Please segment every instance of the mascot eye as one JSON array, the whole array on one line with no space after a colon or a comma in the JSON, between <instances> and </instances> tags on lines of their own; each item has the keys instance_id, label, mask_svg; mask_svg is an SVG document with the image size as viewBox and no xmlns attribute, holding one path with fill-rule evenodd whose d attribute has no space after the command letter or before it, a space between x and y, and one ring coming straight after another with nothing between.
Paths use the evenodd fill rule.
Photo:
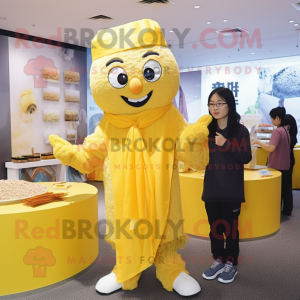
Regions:
<instances>
[{"instance_id":1,"label":"mascot eye","mask_svg":"<svg viewBox=\"0 0 300 300\"><path fill-rule=\"evenodd\" d=\"M143 74L145 79L150 82L154 82L158 80L160 78L162 71L160 64L156 61L154 60L150 60L144 65Z\"/></svg>"},{"instance_id":2,"label":"mascot eye","mask_svg":"<svg viewBox=\"0 0 300 300\"><path fill-rule=\"evenodd\" d=\"M123 69L119 67L114 67L109 73L108 78L111 85L116 88L120 89L126 86L126 85L128 81L128 77L126 73Z\"/></svg>"}]
</instances>

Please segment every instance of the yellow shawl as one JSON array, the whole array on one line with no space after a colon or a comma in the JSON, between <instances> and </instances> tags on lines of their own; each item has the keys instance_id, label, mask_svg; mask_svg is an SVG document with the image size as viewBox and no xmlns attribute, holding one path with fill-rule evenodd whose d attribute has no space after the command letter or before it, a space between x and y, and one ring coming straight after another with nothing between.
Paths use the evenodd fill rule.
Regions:
<instances>
[{"instance_id":1,"label":"yellow shawl","mask_svg":"<svg viewBox=\"0 0 300 300\"><path fill-rule=\"evenodd\" d=\"M114 193L116 244L116 268L117 282L124 282L152 265L166 225L169 208L171 181L173 169L175 144L177 136L177 126L180 115L179 111L171 104L166 107L149 110L135 115L113 115L105 113L100 125L108 144L109 160Z\"/></svg>"}]
</instances>

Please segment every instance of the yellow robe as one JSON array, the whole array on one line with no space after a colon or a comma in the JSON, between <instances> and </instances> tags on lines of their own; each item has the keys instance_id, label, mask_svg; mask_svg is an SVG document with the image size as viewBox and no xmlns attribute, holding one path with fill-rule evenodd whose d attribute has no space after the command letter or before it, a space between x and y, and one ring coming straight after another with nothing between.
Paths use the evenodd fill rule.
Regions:
<instances>
[{"instance_id":1,"label":"yellow robe","mask_svg":"<svg viewBox=\"0 0 300 300\"><path fill-rule=\"evenodd\" d=\"M139 169L143 167L138 161L136 165L128 166L126 162L125 145L128 134L129 128L120 129L114 126L104 117L100 123L100 127L106 138L110 165L110 171L112 180L114 197L114 206L115 214L114 227L116 231L116 252L117 264L115 270L118 282L123 282L133 277L153 264L155 256L167 223L167 218L169 213L171 184L173 169L175 144L177 136L177 130L180 114L178 110L173 105L166 113L150 126L140 129L141 135L146 142L145 146L149 155L150 161L150 167L147 163L147 168L151 168L154 174L154 183L155 215L148 215L151 210L150 203L147 202L148 220L150 223L145 227L140 226L137 230L130 230L130 220L124 217L124 194L126 179L134 170L134 168ZM123 224L125 232L119 231ZM155 145L151 144L151 140Z\"/></svg>"},{"instance_id":2,"label":"yellow robe","mask_svg":"<svg viewBox=\"0 0 300 300\"><path fill-rule=\"evenodd\" d=\"M203 167L208 163L209 157L207 141L208 131L207 127L212 119L210 115L203 116L194 124L188 126L179 112L174 107L170 112L174 113L174 118L168 118L168 123L158 127L160 131L180 139L176 145L175 156L170 160L175 166L171 179L164 182L158 182L158 188L161 189L169 203L167 219L173 222L173 224L179 224L177 231L174 231L170 222L167 222L165 228L161 228L166 238L161 240L155 258L162 256L167 258L168 264L164 264L157 268L157 276L167 290L172 290L172 286L175 279L180 272L185 271L183 263L172 266L173 257L177 257L177 249L183 248L187 241L182 222L182 209L181 204L179 176L177 167L177 160L183 161L198 169ZM107 147L105 136L109 135L102 123L100 129L100 123L96 128L94 133L87 137L83 145L73 146L59 137L54 135L49 136L50 143L54 148L54 154L63 164L72 166L83 173L89 173L99 166L99 161L104 160L104 170L103 175L105 191L106 217L108 222L107 227L107 232L105 239L117 252L116 260L118 265L114 268L113 272L117 273L117 268L129 262L126 258L120 259L117 255L122 252L124 247L128 251L128 246L118 242L118 237L110 224L116 224L117 217L116 212L118 206L115 202L115 194L120 192L115 185L111 170L114 165L111 155L106 151ZM131 262L126 266L129 271L125 276L128 280L121 280L117 277L118 282L123 282L123 288L128 289L132 289L136 287L139 274L130 270ZM151 137L153 133L150 127L144 129L142 135L146 134ZM151 260L148 264L140 267L141 271L146 268L151 264ZM129 255L131 260L135 254L135 248ZM126 129L121 129L123 136L126 136ZM128 244L130 247L130 240L125 240ZM195 140L191 148L191 141Z\"/></svg>"}]
</instances>

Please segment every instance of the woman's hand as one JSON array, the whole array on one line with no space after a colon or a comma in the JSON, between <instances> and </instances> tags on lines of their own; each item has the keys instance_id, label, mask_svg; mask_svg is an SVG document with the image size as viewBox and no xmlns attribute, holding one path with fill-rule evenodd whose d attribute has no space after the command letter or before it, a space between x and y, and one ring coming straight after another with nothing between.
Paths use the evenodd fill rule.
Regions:
<instances>
[{"instance_id":1,"label":"woman's hand","mask_svg":"<svg viewBox=\"0 0 300 300\"><path fill-rule=\"evenodd\" d=\"M253 146L255 144L260 145L260 142L256 139L255 139L251 142L251 146Z\"/></svg>"},{"instance_id":2,"label":"woman's hand","mask_svg":"<svg viewBox=\"0 0 300 300\"><path fill-rule=\"evenodd\" d=\"M225 139L224 136L217 132L216 133L215 140L215 144L218 146L223 146L226 141L226 137Z\"/></svg>"}]
</instances>

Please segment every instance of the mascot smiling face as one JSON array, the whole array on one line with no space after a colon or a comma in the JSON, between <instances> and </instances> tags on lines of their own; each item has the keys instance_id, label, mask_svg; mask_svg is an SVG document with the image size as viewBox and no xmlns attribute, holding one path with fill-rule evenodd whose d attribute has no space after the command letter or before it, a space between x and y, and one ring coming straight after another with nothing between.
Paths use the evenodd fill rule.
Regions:
<instances>
[{"instance_id":1,"label":"mascot smiling face","mask_svg":"<svg viewBox=\"0 0 300 300\"><path fill-rule=\"evenodd\" d=\"M136 27L145 25L144 36L138 35L130 48L124 41L121 48L122 41L120 37L115 41L108 38L121 33L125 26L113 28L101 34L102 38L98 42L100 31L93 41L92 46L93 62L90 75L90 83L93 96L98 106L105 112L115 114L125 115L136 114L151 109L164 107L171 103L178 91L180 78L177 64L172 52L168 49L158 24L150 20L145 20L137 22ZM113 47L108 49L106 42L104 45L105 35ZM131 35L133 40L135 35ZM136 23L130 23L131 26Z\"/></svg>"}]
</instances>

